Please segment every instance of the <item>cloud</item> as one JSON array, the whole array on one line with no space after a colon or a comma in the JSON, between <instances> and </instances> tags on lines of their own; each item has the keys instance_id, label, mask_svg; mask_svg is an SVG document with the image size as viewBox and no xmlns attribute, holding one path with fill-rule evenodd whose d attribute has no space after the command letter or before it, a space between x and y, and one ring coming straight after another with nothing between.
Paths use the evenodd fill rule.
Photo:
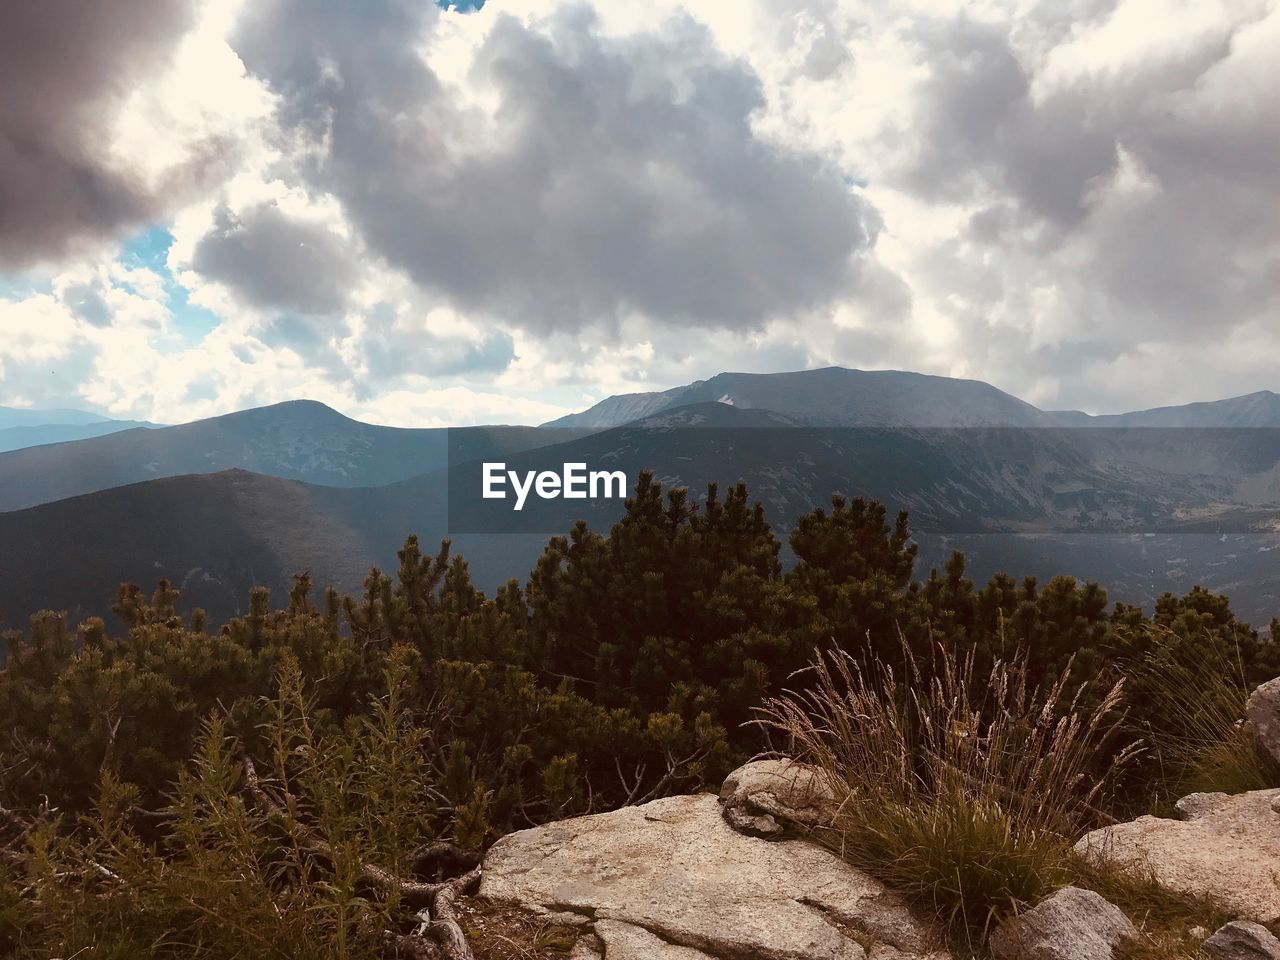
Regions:
<instances>
[{"instance_id":1,"label":"cloud","mask_svg":"<svg viewBox=\"0 0 1280 960\"><path fill-rule=\"evenodd\" d=\"M200 0L199 8L121 0L110 15L86 8L58 23L18 22L37 7L9 4L0 16L0 82L32 93L0 103L0 270L61 259L31 290L0 281L0 401L89 403L165 421L308 394L343 409L443 418L446 398L459 417L549 420L536 406L579 407L607 393L666 387L720 372L844 364L979 377L1043 405L1109 411L1273 388L1280 289L1280 89L1273 81L1280 17L1276 0L1077 0L1016 5L925 0L746 0L736 5L505 0L464 17L415 0ZM97 239L161 217L176 240L166 256L128 272ZM217 317L212 333L175 337L184 308ZM218 143L233 143L224 166L209 162ZM493 413L504 394L525 413ZM408 402L415 390L433 391L426 407Z\"/></svg>"},{"instance_id":2,"label":"cloud","mask_svg":"<svg viewBox=\"0 0 1280 960\"><path fill-rule=\"evenodd\" d=\"M198 241L190 265L209 279L231 285L251 303L261 308L314 314L339 313L344 309L358 277L357 252L353 245L320 222L311 223L288 216L275 203L263 202L236 214L224 205L216 211L212 229Z\"/></svg>"},{"instance_id":3,"label":"cloud","mask_svg":"<svg viewBox=\"0 0 1280 960\"><path fill-rule=\"evenodd\" d=\"M112 3L82 3L77 0L44 0L38 3L5 3L0 10L0 88L7 92L0 101L0 266L28 264L46 256L59 256L78 240L106 236L123 225L141 222L159 209L159 198L148 184L110 157L110 121L139 81L165 64L179 39L194 21L194 9L184 0L122 0Z\"/></svg>"},{"instance_id":4,"label":"cloud","mask_svg":"<svg viewBox=\"0 0 1280 960\"><path fill-rule=\"evenodd\" d=\"M860 262L869 256L879 220L847 187L841 172L818 156L764 142L752 132L752 116L765 106L759 80L747 64L724 55L707 29L686 16L672 18L657 32L608 38L586 7L567 8L536 29L508 16L498 16L476 52L469 74L471 99L493 103L488 111L466 104L431 71L419 52L439 16L430 5L382 2L320 14L295 0L254 5L235 43L248 67L282 97L282 121L311 139L303 174L311 186L333 194L370 249L456 309L473 311L522 328L546 331L617 325L630 313L676 322L749 329L783 313L825 305L857 288Z\"/></svg>"},{"instance_id":5,"label":"cloud","mask_svg":"<svg viewBox=\"0 0 1280 960\"><path fill-rule=\"evenodd\" d=\"M1064 305L1088 331L1088 315L1100 308L1133 335L1185 339L1199 336L1207 319L1220 327L1244 322L1273 304L1280 288L1280 218L1259 215L1258 198L1276 195L1280 188L1280 92L1264 79L1280 38L1280 10L1244 4L1195 17L1179 30L1167 31L1153 48L1137 12L1148 4L1128 0L1037 59L1020 47L1013 23L977 23L965 17L921 26L917 33L931 74L919 91L915 160L901 175L906 190L928 198L974 206L970 235L976 249L1007 255L1020 266L1031 259L1041 282L1054 283L1070 295Z\"/></svg>"}]
</instances>

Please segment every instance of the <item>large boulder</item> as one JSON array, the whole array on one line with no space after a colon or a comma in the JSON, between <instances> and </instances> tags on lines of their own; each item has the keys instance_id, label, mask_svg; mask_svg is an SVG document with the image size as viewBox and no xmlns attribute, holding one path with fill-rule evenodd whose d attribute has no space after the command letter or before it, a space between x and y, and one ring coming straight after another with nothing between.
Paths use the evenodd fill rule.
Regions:
<instances>
[{"instance_id":1,"label":"large boulder","mask_svg":"<svg viewBox=\"0 0 1280 960\"><path fill-rule=\"evenodd\" d=\"M1125 939L1136 936L1137 930L1121 910L1093 891L1068 886L1058 891L1031 909L1002 924L989 938L989 949L998 960L1112 960L1115 948Z\"/></svg>"},{"instance_id":2,"label":"large boulder","mask_svg":"<svg viewBox=\"0 0 1280 960\"><path fill-rule=\"evenodd\" d=\"M759 760L748 763L734 771L723 782L720 798L726 820L738 831L758 836L780 835L789 826L811 827L830 826L839 810L838 794L829 777L820 768L790 760Z\"/></svg>"},{"instance_id":3,"label":"large boulder","mask_svg":"<svg viewBox=\"0 0 1280 960\"><path fill-rule=\"evenodd\" d=\"M672 797L607 813L562 821L508 835L492 846L485 859L480 896L551 914L575 913L601 942L605 958L659 957L679 960L859 960L898 957L943 957L936 932L879 883L821 847L799 840L766 841L741 834L726 823L715 795Z\"/></svg>"},{"instance_id":4,"label":"large boulder","mask_svg":"<svg viewBox=\"0 0 1280 960\"><path fill-rule=\"evenodd\" d=\"M1147 816L1089 833L1075 846L1078 853L1098 863L1113 864L1136 874L1149 874L1169 889L1207 899L1239 918L1267 924L1280 918L1280 790L1263 790L1232 796L1220 794L1200 795L1179 807L1184 820L1178 821Z\"/></svg>"},{"instance_id":5,"label":"large boulder","mask_svg":"<svg viewBox=\"0 0 1280 960\"><path fill-rule=\"evenodd\" d=\"M1266 927L1247 921L1234 921L1223 926L1204 942L1204 951L1217 960L1280 960L1280 941Z\"/></svg>"},{"instance_id":6,"label":"large boulder","mask_svg":"<svg viewBox=\"0 0 1280 960\"><path fill-rule=\"evenodd\" d=\"M1246 705L1246 713L1247 721L1262 748L1272 756L1276 761L1280 763L1280 677L1259 686L1250 696Z\"/></svg>"}]
</instances>

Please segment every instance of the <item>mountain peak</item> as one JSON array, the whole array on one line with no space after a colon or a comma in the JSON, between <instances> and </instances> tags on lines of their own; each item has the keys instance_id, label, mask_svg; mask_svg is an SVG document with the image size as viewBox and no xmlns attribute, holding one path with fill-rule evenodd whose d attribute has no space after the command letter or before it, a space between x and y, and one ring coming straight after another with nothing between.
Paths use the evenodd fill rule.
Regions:
<instances>
[{"instance_id":1,"label":"mountain peak","mask_svg":"<svg viewBox=\"0 0 1280 960\"><path fill-rule=\"evenodd\" d=\"M704 402L719 402L737 407L770 410L803 424L824 426L939 427L989 426L1051 426L1055 419L1032 406L983 382L893 370L867 371L834 366L809 370L769 374L724 372L705 380L659 392L621 395L608 398L585 411L555 420L543 426L574 426L604 429L650 416L673 407Z\"/></svg>"}]
</instances>

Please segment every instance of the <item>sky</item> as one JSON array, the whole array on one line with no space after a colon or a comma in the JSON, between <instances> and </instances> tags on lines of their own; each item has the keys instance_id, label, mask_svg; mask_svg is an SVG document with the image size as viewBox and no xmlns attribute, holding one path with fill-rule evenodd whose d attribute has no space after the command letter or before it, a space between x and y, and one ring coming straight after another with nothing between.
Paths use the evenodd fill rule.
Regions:
<instances>
[{"instance_id":1,"label":"sky","mask_svg":"<svg viewBox=\"0 0 1280 960\"><path fill-rule=\"evenodd\" d=\"M615 393L667 388L728 370L766 372L829 366L908 370L985 380L1044 408L1113 412L1280 388L1280 83L1280 0L994 0L470 1L443 7L415 0L117 0L109 4L48 0L0 7L0 406L85 408L113 416L172 423L305 396L370 422L418 426L542 422Z\"/></svg>"}]
</instances>

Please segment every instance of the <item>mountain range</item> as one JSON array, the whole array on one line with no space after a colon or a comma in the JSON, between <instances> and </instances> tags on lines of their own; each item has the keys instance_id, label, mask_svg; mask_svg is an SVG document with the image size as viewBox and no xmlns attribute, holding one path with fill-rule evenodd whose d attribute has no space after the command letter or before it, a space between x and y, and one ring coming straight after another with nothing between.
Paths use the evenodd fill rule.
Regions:
<instances>
[{"instance_id":1,"label":"mountain range","mask_svg":"<svg viewBox=\"0 0 1280 960\"><path fill-rule=\"evenodd\" d=\"M0 511L9 511L147 480L236 469L334 487L382 485L443 467L448 459L450 441L478 457L502 454L547 442L547 435L527 426L407 429L373 425L348 418L323 404L311 401L292 401L171 427L131 430L73 443L40 446L0 454Z\"/></svg>"},{"instance_id":2,"label":"mountain range","mask_svg":"<svg viewBox=\"0 0 1280 960\"><path fill-rule=\"evenodd\" d=\"M37 409L0 407L0 453L40 445L66 442L94 437L136 428L151 428L157 425L144 421L111 419L88 411L73 409Z\"/></svg>"},{"instance_id":3,"label":"mountain range","mask_svg":"<svg viewBox=\"0 0 1280 960\"><path fill-rule=\"evenodd\" d=\"M482 427L447 430L399 429L360 423L317 403L297 401L167 428L143 429L0 454L0 543L23 545L0 553L0 626L13 626L38 607L65 609L75 618L105 611L122 579L147 584L164 575L183 589L183 607L204 606L215 620L243 612L251 585L285 590L290 574L310 569L315 582L356 590L372 563L394 570L395 551L412 531L429 547L449 535L484 588L527 574L549 533L565 531L578 517L603 530L622 511L620 500L542 502L520 514L478 496L480 461L501 460L517 471L549 469L570 461L625 472L632 482L642 468L700 498L707 483L745 481L782 537L799 514L828 502L832 492L869 496L911 513L924 566L940 563L951 548L965 549L975 576L1067 573L1101 581L1116 599L1149 603L1164 590L1184 591L1197 582L1229 593L1238 612L1263 625L1280 612L1280 570L1271 561L1280 529L1280 429L1280 399L1274 393L1106 417L1039 409L983 383L914 374L828 369L786 374L725 374L669 391L609 398L587 410L539 427Z\"/></svg>"},{"instance_id":4,"label":"mountain range","mask_svg":"<svg viewBox=\"0 0 1280 960\"><path fill-rule=\"evenodd\" d=\"M579 413L564 416L543 426L605 428L622 425L675 407L711 401L747 408L768 409L809 425L881 427L964 427L987 426L1036 427L1253 427L1280 426L1280 395L1267 391L1230 399L1106 415L1092 415L1078 411L1043 411L985 382L900 371L864 371L833 367L806 371L771 374L722 373L709 379L663 391L612 396Z\"/></svg>"}]
</instances>

